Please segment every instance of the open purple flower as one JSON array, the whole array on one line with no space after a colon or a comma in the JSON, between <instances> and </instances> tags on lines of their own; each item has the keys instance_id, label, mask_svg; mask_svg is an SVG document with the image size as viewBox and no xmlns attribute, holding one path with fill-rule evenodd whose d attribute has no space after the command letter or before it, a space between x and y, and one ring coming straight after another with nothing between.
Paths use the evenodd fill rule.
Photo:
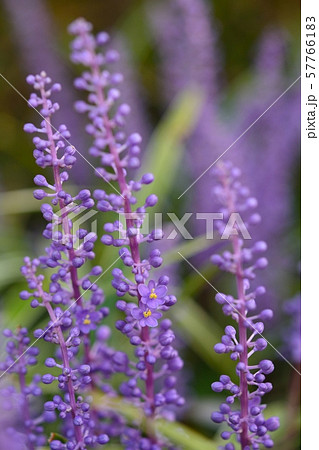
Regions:
<instances>
[{"instance_id":1,"label":"open purple flower","mask_svg":"<svg viewBox=\"0 0 319 450\"><path fill-rule=\"evenodd\" d=\"M77 317L77 324L79 327L82 333L87 334L92 330L96 329L97 325L97 324L101 319L101 313L97 311L82 310L82 309L78 312Z\"/></svg>"},{"instance_id":2,"label":"open purple flower","mask_svg":"<svg viewBox=\"0 0 319 450\"><path fill-rule=\"evenodd\" d=\"M158 324L158 320L156 320L162 318L162 313L158 312L155 308L150 308L146 305L142 304L141 307L137 307L132 309L131 313L134 318L138 320L140 325L143 327L147 326L150 327L156 327Z\"/></svg>"},{"instance_id":3,"label":"open purple flower","mask_svg":"<svg viewBox=\"0 0 319 450\"><path fill-rule=\"evenodd\" d=\"M141 296L141 302L147 306L152 309L157 308L165 302L164 298L167 292L167 286L158 284L157 287L155 283L152 279L147 285L143 284L139 284L138 291Z\"/></svg>"}]
</instances>

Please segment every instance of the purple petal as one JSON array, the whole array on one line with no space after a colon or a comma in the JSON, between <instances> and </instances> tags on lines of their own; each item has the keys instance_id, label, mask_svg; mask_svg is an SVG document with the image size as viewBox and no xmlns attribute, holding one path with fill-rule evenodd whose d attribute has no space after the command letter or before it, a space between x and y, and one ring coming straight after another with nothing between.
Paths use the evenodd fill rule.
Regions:
<instances>
[{"instance_id":1,"label":"purple petal","mask_svg":"<svg viewBox=\"0 0 319 450\"><path fill-rule=\"evenodd\" d=\"M155 283L152 279L151 282L150 280L148 284L149 292L150 290L155 288Z\"/></svg>"},{"instance_id":2,"label":"purple petal","mask_svg":"<svg viewBox=\"0 0 319 450\"><path fill-rule=\"evenodd\" d=\"M155 317L153 318L158 319L162 317L162 313L161 313L157 311L153 312L152 311L152 316L149 317Z\"/></svg>"},{"instance_id":3,"label":"purple petal","mask_svg":"<svg viewBox=\"0 0 319 450\"><path fill-rule=\"evenodd\" d=\"M149 299L148 295L147 297L143 296L143 298L142 296L140 300L143 304L147 304L147 303Z\"/></svg>"},{"instance_id":4,"label":"purple petal","mask_svg":"<svg viewBox=\"0 0 319 450\"><path fill-rule=\"evenodd\" d=\"M156 309L159 305L160 304L158 299L149 299L148 297L146 304L147 302L147 306L151 309Z\"/></svg>"},{"instance_id":5,"label":"purple petal","mask_svg":"<svg viewBox=\"0 0 319 450\"><path fill-rule=\"evenodd\" d=\"M83 332L81 333L87 334L89 333L91 329L92 329L91 324L83 324L81 325L80 326L80 330Z\"/></svg>"},{"instance_id":6,"label":"purple petal","mask_svg":"<svg viewBox=\"0 0 319 450\"><path fill-rule=\"evenodd\" d=\"M139 322L142 327L148 326L147 325L147 319L144 318L144 315L140 320Z\"/></svg>"},{"instance_id":7,"label":"purple petal","mask_svg":"<svg viewBox=\"0 0 319 450\"><path fill-rule=\"evenodd\" d=\"M167 287L163 285L159 285L155 290L156 295L160 298L164 297L166 295L167 291Z\"/></svg>"},{"instance_id":8,"label":"purple petal","mask_svg":"<svg viewBox=\"0 0 319 450\"><path fill-rule=\"evenodd\" d=\"M100 320L101 318L101 313L97 311L93 312L90 315L90 317L91 321L96 322Z\"/></svg>"},{"instance_id":9,"label":"purple petal","mask_svg":"<svg viewBox=\"0 0 319 450\"><path fill-rule=\"evenodd\" d=\"M149 288L144 284L139 284L138 287L138 291L143 298L144 295L144 297L149 295Z\"/></svg>"},{"instance_id":10,"label":"purple petal","mask_svg":"<svg viewBox=\"0 0 319 450\"><path fill-rule=\"evenodd\" d=\"M146 321L147 326L152 327L156 327L158 324L158 322L154 316L154 313L152 313L152 315L147 318Z\"/></svg>"},{"instance_id":11,"label":"purple petal","mask_svg":"<svg viewBox=\"0 0 319 450\"><path fill-rule=\"evenodd\" d=\"M131 310L131 314L135 319L140 320L142 317L143 319L143 314L141 310L138 308L134 308Z\"/></svg>"}]
</instances>

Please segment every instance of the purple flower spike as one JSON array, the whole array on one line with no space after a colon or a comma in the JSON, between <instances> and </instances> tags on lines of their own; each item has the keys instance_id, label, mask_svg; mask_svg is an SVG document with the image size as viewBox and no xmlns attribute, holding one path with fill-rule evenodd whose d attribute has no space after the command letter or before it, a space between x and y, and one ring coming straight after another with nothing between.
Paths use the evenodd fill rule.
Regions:
<instances>
[{"instance_id":1,"label":"purple flower spike","mask_svg":"<svg viewBox=\"0 0 319 450\"><path fill-rule=\"evenodd\" d=\"M67 446L58 441L51 441L51 448L85 449L87 444L95 444L97 440L95 426L90 419L90 412L81 393L94 385L96 373L91 376L92 353L88 335L108 313L108 309L100 306L104 300L103 291L90 279L102 273L98 266L85 273L85 262L94 259L94 246L97 236L82 229L73 233L72 217L95 206L89 189L83 189L76 196L68 193L65 185L68 178L68 172L76 162L76 149L69 143L70 135L65 124L53 126L54 117L60 106L51 98L61 87L52 81L44 71L39 74L28 76L27 81L34 89L29 102L30 106L36 108L45 119L38 125L27 124L24 128L26 132L36 134L33 139L35 149L33 153L37 165L44 169L51 168L51 175L45 176L39 174L34 179L35 185L43 187L34 191L35 198L41 200L45 198L52 203L42 204L41 211L47 223L43 235L50 243L45 250L45 255L35 259L25 258L24 265L21 270L28 283L28 290L20 293L21 300L31 299L31 308L44 307L50 319L44 330L36 330L35 336L58 346L55 358L47 358L46 366L54 371L54 375L49 373L42 376L42 383L55 385L62 391L64 399L57 400L55 395L50 406L43 415L43 421L52 422L57 419L53 409L58 409L60 418L66 421L68 441ZM44 283L45 277L42 270L50 269L50 277L48 283ZM80 280L78 269L83 267L84 272ZM36 362L34 354L29 364L33 366ZM85 307L82 297L85 291L87 296ZM84 366L89 370L83 371Z\"/></svg>"},{"instance_id":2,"label":"purple flower spike","mask_svg":"<svg viewBox=\"0 0 319 450\"><path fill-rule=\"evenodd\" d=\"M237 329L230 325L226 326L221 342L216 344L214 348L216 353L230 353L231 360L239 360L236 366L236 374L239 378L239 386L233 383L228 376L222 375L219 382L212 383L211 387L214 392L230 391L230 395L220 407L220 411L214 412L211 417L215 423L227 422L233 433L222 432L222 438L227 441L234 432L243 449L258 449L262 443L267 449L273 447L273 442L268 435L268 431L275 431L279 426L279 418L264 419L263 412L266 406L261 404L261 398L272 389L271 383L265 382L265 376L273 372L274 366L271 360L261 360L258 364L250 365L249 358L256 352L263 351L267 346L267 342L261 335L265 329L262 320L272 318L272 311L267 309L258 314L252 315L251 311L256 310L256 297L265 293L265 288L259 286L254 291L250 291L250 281L255 279L255 271L266 268L267 260L263 257L254 261L255 252L259 254L267 250L267 245L263 242L251 245L251 239L247 240L249 248L243 236L257 221L250 218L256 216L254 210L259 202L249 196L249 190L240 184L239 177L239 171L228 162L221 163L212 171L219 181L213 191L220 205L220 211L224 211L225 222L218 226L218 230L222 235L227 228L228 220L234 212L242 214L241 229L237 223L233 233L229 233L231 251L224 251L222 255L214 255L210 260L221 269L235 275L237 288L236 297L220 293L216 294L216 301L223 306L223 312L237 323ZM237 399L241 408L239 412L230 408ZM229 443L223 449L234 449L233 444Z\"/></svg>"},{"instance_id":3,"label":"purple flower spike","mask_svg":"<svg viewBox=\"0 0 319 450\"><path fill-rule=\"evenodd\" d=\"M115 306L126 316L116 323L116 328L128 337L135 350L136 361L129 361L128 356L120 352L113 355L110 370L125 374L129 379L120 386L121 394L142 407L149 418L161 415L171 414L171 405L182 406L185 401L174 388L175 382L168 385L167 380L171 380L172 374L182 368L183 363L172 345L175 338L170 321L162 320L162 312L167 310L176 303L176 297L167 295L169 278L164 275L158 283L150 279L152 269L160 267L163 261L159 249L153 249L145 259L141 258L140 245L145 242L151 243L163 237L162 230L154 230L145 236L141 232L146 209L154 206L159 201L155 194L148 195L144 203L134 209L136 202L135 192L153 182L154 176L149 173L143 175L140 180L128 180L128 171L140 166L142 138L137 132L127 134L126 120L131 108L125 103L120 102L120 86L123 76L113 71L112 66L119 58L119 54L108 48L107 39L101 39L101 35L94 36L91 32L92 26L82 19L77 19L70 27L70 32L75 35L72 47L71 60L84 66L84 73L74 82L77 88L88 91L88 99L76 104L78 112L88 114L89 122L86 128L93 140L90 152L92 156L100 158L102 168L98 170L100 176L108 181L116 182L116 188L109 193L100 189L94 192L94 197L97 201L97 208L105 214L112 210L125 218L124 225L118 221L110 224L109 219L104 227L105 234L101 239L103 244L119 248L119 255L123 264L122 268L113 269L112 285L120 299ZM142 437L140 432L128 428L121 438L126 448L150 448L158 449L163 446L152 433L146 437ZM129 302L128 296L133 297L136 302ZM128 276L124 270L132 272Z\"/></svg>"}]
</instances>

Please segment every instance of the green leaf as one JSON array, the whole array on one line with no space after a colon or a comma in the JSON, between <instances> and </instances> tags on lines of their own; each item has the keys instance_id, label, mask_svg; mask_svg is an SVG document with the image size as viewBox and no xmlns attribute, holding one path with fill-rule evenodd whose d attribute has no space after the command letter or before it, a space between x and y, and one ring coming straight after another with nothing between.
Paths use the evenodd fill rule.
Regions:
<instances>
[{"instance_id":1,"label":"green leaf","mask_svg":"<svg viewBox=\"0 0 319 450\"><path fill-rule=\"evenodd\" d=\"M104 394L97 393L93 393L94 404L96 408L107 409L111 409L120 412L129 421L133 421L138 424L143 431L150 426L156 431L168 439L174 444L180 446L184 449L189 450L193 450L194 448L204 450L211 450L214 446L214 442L191 428L178 422L170 422L163 419L158 419L150 421L144 414L143 410L125 401L119 397L108 397Z\"/></svg>"},{"instance_id":2,"label":"green leaf","mask_svg":"<svg viewBox=\"0 0 319 450\"><path fill-rule=\"evenodd\" d=\"M192 450L196 449L207 450L212 450L214 447L214 442L189 427L177 422L170 422L162 420L158 420L156 423L156 428L160 433L166 437L172 442L186 450Z\"/></svg>"},{"instance_id":3,"label":"green leaf","mask_svg":"<svg viewBox=\"0 0 319 450\"><path fill-rule=\"evenodd\" d=\"M27 213L32 212L36 212L40 210L41 203L33 197L33 193L34 189L21 189L19 190L14 190L5 192L0 195L0 202L1 206L0 211L0 215L15 214ZM75 185L69 185L68 190L71 194L76 191Z\"/></svg>"},{"instance_id":4,"label":"green leaf","mask_svg":"<svg viewBox=\"0 0 319 450\"><path fill-rule=\"evenodd\" d=\"M165 265L167 265L182 261L184 260L178 252L180 252L185 258L189 258L207 249L214 244L214 240L208 240L205 235L202 235L197 237L192 240L188 240L180 242L173 248L167 251L162 253L163 260Z\"/></svg>"},{"instance_id":5,"label":"green leaf","mask_svg":"<svg viewBox=\"0 0 319 450\"><path fill-rule=\"evenodd\" d=\"M229 361L221 355L216 354L214 350L214 345L221 340L220 338L223 333L222 329L206 311L193 300L185 296L181 296L180 299L179 308L172 308L171 313L175 322L179 327L183 334L183 338L187 340L188 344L196 354L200 355L207 364L215 369L218 367L218 371L222 373L230 373L230 368Z\"/></svg>"},{"instance_id":6,"label":"green leaf","mask_svg":"<svg viewBox=\"0 0 319 450\"><path fill-rule=\"evenodd\" d=\"M192 268L190 274L184 278L181 295L190 296L197 294L203 287L208 286L207 281L202 277L195 271ZM210 263L206 265L201 267L200 268L200 273L208 280L212 280L218 272L218 268ZM213 299L217 292L211 287L211 293Z\"/></svg>"},{"instance_id":7,"label":"green leaf","mask_svg":"<svg viewBox=\"0 0 319 450\"><path fill-rule=\"evenodd\" d=\"M39 203L33 196L33 189L23 189L19 190L9 191L0 195L1 206L0 213L1 215L12 214L18 214L20 213L37 211L39 208Z\"/></svg>"},{"instance_id":8,"label":"green leaf","mask_svg":"<svg viewBox=\"0 0 319 450\"><path fill-rule=\"evenodd\" d=\"M0 288L6 286L16 280L21 281L21 274L19 269L22 264L23 260L23 256L15 253L8 254L3 254L0 263Z\"/></svg>"},{"instance_id":9,"label":"green leaf","mask_svg":"<svg viewBox=\"0 0 319 450\"><path fill-rule=\"evenodd\" d=\"M149 29L147 25L147 19L145 16L145 6L142 2L138 3L134 3L134 6L129 9L127 14L122 17L119 21L117 28L120 32L124 34L126 40L129 42L130 48L136 60L141 61L146 58L148 54L152 51L152 43ZM137 34L136 30L140 30Z\"/></svg>"},{"instance_id":10,"label":"green leaf","mask_svg":"<svg viewBox=\"0 0 319 450\"><path fill-rule=\"evenodd\" d=\"M197 122L203 97L201 91L197 88L192 88L186 90L179 95L177 97L155 131L146 150L144 162L140 172L140 177L145 173L150 172L154 174L156 180L150 185L144 187L143 193L138 195L138 200L143 201L150 193L155 192L159 199L158 207L162 204L176 179L180 170L182 163L182 158L184 151L183 141L192 131Z\"/></svg>"}]
</instances>

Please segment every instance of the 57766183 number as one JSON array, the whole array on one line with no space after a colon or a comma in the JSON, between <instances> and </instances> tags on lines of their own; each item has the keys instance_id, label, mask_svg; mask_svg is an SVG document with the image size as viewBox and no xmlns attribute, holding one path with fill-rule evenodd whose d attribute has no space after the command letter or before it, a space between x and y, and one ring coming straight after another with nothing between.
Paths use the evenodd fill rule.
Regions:
<instances>
[{"instance_id":1,"label":"57766183 number","mask_svg":"<svg viewBox=\"0 0 319 450\"><path fill-rule=\"evenodd\" d=\"M316 51L315 46L315 27L316 29L315 22L316 22L315 17L306 17L306 73L306 78L315 78L315 60L316 62L315 55Z\"/></svg>"}]
</instances>

